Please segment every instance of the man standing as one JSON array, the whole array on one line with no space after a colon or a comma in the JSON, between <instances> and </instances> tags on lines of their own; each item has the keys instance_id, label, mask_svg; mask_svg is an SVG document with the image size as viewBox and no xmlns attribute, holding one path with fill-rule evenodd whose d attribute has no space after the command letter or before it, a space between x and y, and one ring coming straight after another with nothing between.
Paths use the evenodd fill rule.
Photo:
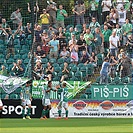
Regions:
<instances>
[{"instance_id":1,"label":"man standing","mask_svg":"<svg viewBox=\"0 0 133 133\"><path fill-rule=\"evenodd\" d=\"M16 76L22 77L24 73L24 69L25 71L24 66L22 63L22 60L19 59L17 62L18 63L13 63L12 71L14 71Z\"/></svg>"},{"instance_id":2,"label":"man standing","mask_svg":"<svg viewBox=\"0 0 133 133\"><path fill-rule=\"evenodd\" d=\"M42 91L43 91L43 95L42 104L44 108L43 107L42 114L40 120L46 120L48 115L51 108L50 96L50 92L53 91L57 91L57 89L52 87L52 81L48 81L48 84L45 86L44 87Z\"/></svg>"},{"instance_id":3,"label":"man standing","mask_svg":"<svg viewBox=\"0 0 133 133\"><path fill-rule=\"evenodd\" d=\"M20 12L20 8L16 8L16 10L11 14L10 18L13 22L13 30L15 30L20 26L22 25L22 17Z\"/></svg>"},{"instance_id":4,"label":"man standing","mask_svg":"<svg viewBox=\"0 0 133 133\"><path fill-rule=\"evenodd\" d=\"M31 91L31 83L29 80L23 88L20 95L20 100L21 98L23 108L22 113L23 119L25 119L25 110L26 104L28 106L28 110L26 118L28 119L32 119L30 117L31 107L31 103L32 99L30 91Z\"/></svg>"},{"instance_id":5,"label":"man standing","mask_svg":"<svg viewBox=\"0 0 133 133\"><path fill-rule=\"evenodd\" d=\"M49 19L50 15L46 12L46 9L43 9L43 14L40 15L41 22L42 26L42 30L48 30L49 24Z\"/></svg>"},{"instance_id":6,"label":"man standing","mask_svg":"<svg viewBox=\"0 0 133 133\"><path fill-rule=\"evenodd\" d=\"M56 39L56 35L54 34L53 33L52 39L49 43L50 51L50 58L54 58L57 59L59 51L59 40Z\"/></svg>"},{"instance_id":7,"label":"man standing","mask_svg":"<svg viewBox=\"0 0 133 133\"><path fill-rule=\"evenodd\" d=\"M120 46L120 43L119 38L120 37L116 36L116 31L113 31L111 36L109 37L110 47L109 45L111 55L116 56L117 56L118 46Z\"/></svg>"},{"instance_id":8,"label":"man standing","mask_svg":"<svg viewBox=\"0 0 133 133\"><path fill-rule=\"evenodd\" d=\"M62 106L65 110L65 114L66 114L65 118L67 121L68 117L68 99L67 98L68 90L66 86L66 83L64 83L63 82L62 87L61 86L59 90L60 94L60 103L59 101L58 105L57 109L58 107L58 111L59 117L56 119L61 119Z\"/></svg>"},{"instance_id":9,"label":"man standing","mask_svg":"<svg viewBox=\"0 0 133 133\"><path fill-rule=\"evenodd\" d=\"M112 59L114 63L109 63L109 60L106 56L104 59L104 63L103 61L102 67L100 73L100 84L104 84L102 83L107 84L108 82L108 72L109 66L113 66L113 65L117 64L117 62L114 58L114 56L111 56L111 60Z\"/></svg>"},{"instance_id":10,"label":"man standing","mask_svg":"<svg viewBox=\"0 0 133 133\"><path fill-rule=\"evenodd\" d=\"M77 4L73 10L72 10L76 15L76 24L81 24L82 26L85 22L84 17L85 11L85 7L83 3L82 5L80 1L78 1L78 6Z\"/></svg>"},{"instance_id":11,"label":"man standing","mask_svg":"<svg viewBox=\"0 0 133 133\"><path fill-rule=\"evenodd\" d=\"M55 25L56 23L56 9L57 11L56 5L52 2L54 1L50 1L49 5L47 6L46 10L50 16L49 21L50 21L50 25Z\"/></svg>"},{"instance_id":12,"label":"man standing","mask_svg":"<svg viewBox=\"0 0 133 133\"><path fill-rule=\"evenodd\" d=\"M63 5L59 5L59 9L57 9L57 28L61 27L65 28L64 21L65 17L69 16L68 15L66 11L66 10L63 9Z\"/></svg>"}]
</instances>

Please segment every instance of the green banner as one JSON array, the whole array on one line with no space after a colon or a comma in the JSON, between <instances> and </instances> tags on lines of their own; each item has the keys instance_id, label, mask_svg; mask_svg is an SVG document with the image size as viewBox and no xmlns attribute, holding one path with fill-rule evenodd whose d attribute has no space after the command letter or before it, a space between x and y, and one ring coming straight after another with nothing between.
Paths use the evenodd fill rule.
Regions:
<instances>
[{"instance_id":1,"label":"green banner","mask_svg":"<svg viewBox=\"0 0 133 133\"><path fill-rule=\"evenodd\" d=\"M86 88L91 82L74 81L73 81L63 81L67 84L68 92L69 92L67 96L69 100L70 99L71 99L75 96L80 92ZM42 97L42 89L45 83L46 85L47 83L47 81L33 81L32 88L32 97L36 99L41 99ZM58 99L58 93L56 92L51 91L51 99ZM59 81L52 81L52 83L53 87L54 87L59 84Z\"/></svg>"},{"instance_id":2,"label":"green banner","mask_svg":"<svg viewBox=\"0 0 133 133\"><path fill-rule=\"evenodd\" d=\"M91 99L94 100L132 100L133 98L133 84L113 85L101 85L97 84L99 85L92 85L91 88Z\"/></svg>"}]
</instances>

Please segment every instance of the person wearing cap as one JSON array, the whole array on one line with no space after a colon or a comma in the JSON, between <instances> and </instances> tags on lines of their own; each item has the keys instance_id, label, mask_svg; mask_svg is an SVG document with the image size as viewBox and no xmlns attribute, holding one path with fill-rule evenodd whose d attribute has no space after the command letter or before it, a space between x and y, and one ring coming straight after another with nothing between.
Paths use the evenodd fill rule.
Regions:
<instances>
[{"instance_id":1,"label":"person wearing cap","mask_svg":"<svg viewBox=\"0 0 133 133\"><path fill-rule=\"evenodd\" d=\"M100 73L100 84L108 84L108 74L109 66L113 66L113 65L117 64L117 62L114 58L114 56L111 56L111 58L113 62L114 63L109 63L109 58L107 57L104 58L104 63L103 61L102 67Z\"/></svg>"},{"instance_id":2,"label":"person wearing cap","mask_svg":"<svg viewBox=\"0 0 133 133\"><path fill-rule=\"evenodd\" d=\"M46 9L43 9L43 14L40 15L41 22L42 26L42 30L48 30L49 24L49 19L50 15L46 12Z\"/></svg>"}]
</instances>

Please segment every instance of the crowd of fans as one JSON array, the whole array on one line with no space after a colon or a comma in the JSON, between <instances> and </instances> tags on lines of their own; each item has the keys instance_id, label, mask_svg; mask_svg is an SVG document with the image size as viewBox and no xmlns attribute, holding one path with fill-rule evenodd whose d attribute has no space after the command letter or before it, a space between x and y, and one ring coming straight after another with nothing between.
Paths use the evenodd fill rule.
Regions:
<instances>
[{"instance_id":1,"label":"crowd of fans","mask_svg":"<svg viewBox=\"0 0 133 133\"><path fill-rule=\"evenodd\" d=\"M35 21L34 32L34 41L33 41L35 48L34 56L35 58L34 79L39 80L41 79L54 80L52 79L61 81L68 80L70 76L74 76L76 72L80 71L82 67L86 67L86 76L88 75L87 71L91 68L87 67L91 64L94 68L93 73L97 70L100 74L101 78L100 83L108 83L108 74L112 80L117 76L121 78L125 77L129 77L131 81L133 65L133 5L132 1L124 0L112 0L103 0L101 4L102 8L102 12L101 16L98 15L98 8L99 4L98 0L91 0L89 3L91 22L86 23L84 13L85 15L86 10L84 2L79 0L72 11L75 15L76 25L65 25L65 19L68 15L67 11L63 9L63 5L59 5L59 9L51 0L46 8L42 10L42 14L38 14L39 10L38 3L34 8ZM31 39L31 31L32 31L30 21L25 27L23 24L20 8L17 8L11 15L10 19L12 20L13 25L12 30L6 21L6 20L3 16L0 26L0 36L2 41L6 48L6 52L4 57L8 60L12 57L14 59L16 53L20 50L19 45L22 52L24 45L29 49L25 49L24 54L27 54L23 60L21 56L17 59L17 63L13 62L10 66L12 66L9 71L18 76L23 76L26 68L26 63L23 62L25 58L31 57L32 44L30 43ZM7 75L6 67L4 61L3 64L1 62L1 69L0 74ZM75 66L77 70L71 75L71 69ZM98 21L100 16L102 18L102 25ZM31 12L30 6L28 2L28 12ZM80 80L72 77L71 80ZM102 65L101 71L98 70ZM41 20L39 25L38 20ZM16 46L18 46L16 51ZM82 78L83 73L81 73ZM17 40L17 43L14 42Z\"/></svg>"}]
</instances>

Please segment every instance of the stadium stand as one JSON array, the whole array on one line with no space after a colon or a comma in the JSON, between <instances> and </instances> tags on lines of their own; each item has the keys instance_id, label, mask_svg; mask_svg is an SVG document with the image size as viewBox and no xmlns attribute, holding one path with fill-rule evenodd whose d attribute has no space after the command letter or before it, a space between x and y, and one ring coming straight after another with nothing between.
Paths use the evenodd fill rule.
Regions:
<instances>
[{"instance_id":1,"label":"stadium stand","mask_svg":"<svg viewBox=\"0 0 133 133\"><path fill-rule=\"evenodd\" d=\"M8 72L8 76L16 74L12 71L13 63L17 62L18 59L21 59L25 68L30 68L31 64L35 67L36 62L39 61L41 62L43 70L43 74L50 74L46 72L47 64L49 61L54 69L52 73L52 81L60 81L63 74L62 71L64 67L64 62L67 62L69 67L69 76L64 80L77 81L92 81L92 83L99 84L100 82L100 71L103 66L104 58L108 57L109 61L108 61L111 65L112 61L111 56L114 56L115 60L118 62L113 68L109 67L109 69L114 70L114 77L108 74L108 84L128 84L132 82L133 64L133 5L132 1L127 1L122 3L122 7L116 6L113 0L108 12L102 8L102 0L99 0L98 7L96 9L98 14L93 14L92 9L93 7L91 6L94 1L92 0L91 1L85 0L82 6L86 8L86 13L85 11L84 18L85 22L82 24L78 24L76 20L76 14L73 15L71 6L69 10L65 5L64 8L69 16L64 18L65 28L61 31L67 43L66 48L70 53L71 46L74 54L66 58L60 58L60 54L61 50L59 46L64 46L65 44L58 40L60 32L56 25L52 25L52 30L49 24L49 28L44 31L40 30L39 32L37 29L37 25L41 26L40 19L41 9L47 6L47 3L43 4L39 0L39 5L40 9L34 29L35 34L33 38L30 31L32 27L28 28L29 32L28 36L26 33L27 22L28 24L29 22L31 27L30 15L25 7L26 1L22 2L24 4L20 13L22 13L23 19L22 25L18 24L17 30L14 29L12 21L10 21L10 16L14 9L15 8L11 8L11 10L7 10L13 1L17 7L17 2L14 0L4 8L1 11L3 15L0 24L0 66L4 65ZM115 37L117 36L119 44L112 44L111 35L109 35L109 38L103 42L95 36L95 28L99 28L101 36L102 35L108 36L104 28L105 24L111 32L111 33L115 32ZM42 47L43 42L51 49L45 57L42 57L42 52L38 53L38 58L31 54L32 49L35 53L38 45ZM81 63L80 61L83 49L88 53L89 58L87 63ZM93 38L89 33L88 38L85 45L83 42L84 38L80 40L80 35L84 35L90 27ZM80 96L80 99L91 99L91 92L88 87L85 92L85 93ZM18 88L14 93L9 96L9 98L14 99L19 98L19 94L22 88ZM55 34L58 36L55 39L58 43L56 48L50 45L49 43L52 39ZM13 36L13 48L7 52L9 41L10 36ZM99 43L104 50L96 54L96 52L96 48ZM95 62L95 58L91 57L91 53L88 52L91 47L93 51L96 55L97 59ZM49 56L51 51L53 52L58 51L57 55L57 59ZM121 18L122 8L128 13L124 14L123 23L120 22ZM78 53L78 65L71 62L75 60L75 53ZM78 47L78 51L80 48L80 52L73 49L78 45L74 41L77 42L79 39L81 44ZM5 92L1 91L1 98L5 98ZM91 18L96 19L98 24L91 22ZM121 55L118 57L122 48L125 56ZM48 38L44 38L45 31L48 34ZM5 28L7 24L11 29L11 31ZM7 21L5 24L2 20L6 17ZM34 62L30 62L32 56L34 56ZM75 41L71 38L74 33L75 37ZM68 45L70 40L72 40L72 45ZM73 4L66 2L67 6ZM9 51L10 57L6 58ZM116 26L117 23L120 27L118 29ZM57 2L57 9L60 1ZM14 49L15 54L12 54L13 49ZM43 54L46 54L44 49ZM34 41L32 45L32 42L34 37ZM2 75L2 69L0 69L1 73ZM35 48L33 50L33 44ZM4 7L4 3L2 6ZM100 19L104 17L104 19ZM119 3L116 4L119 5ZM91 10L88 9L91 8ZM111 11L114 10L114 12Z\"/></svg>"}]
</instances>

